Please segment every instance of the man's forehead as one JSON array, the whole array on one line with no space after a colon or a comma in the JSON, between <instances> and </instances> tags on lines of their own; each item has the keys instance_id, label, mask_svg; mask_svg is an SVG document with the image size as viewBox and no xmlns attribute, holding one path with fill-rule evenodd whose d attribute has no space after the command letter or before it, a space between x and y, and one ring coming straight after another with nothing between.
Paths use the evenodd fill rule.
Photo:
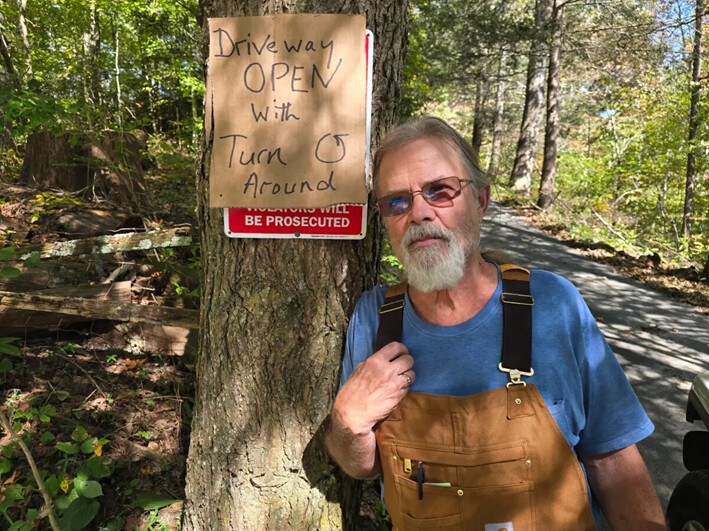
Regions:
<instances>
[{"instance_id":1,"label":"man's forehead","mask_svg":"<svg viewBox=\"0 0 709 531\"><path fill-rule=\"evenodd\" d=\"M457 152L446 140L435 137L427 137L410 142L401 147L386 153L381 160L379 179L380 186L392 181L396 181L402 178L413 178L427 182L441 178L460 174L464 169Z\"/></svg>"}]
</instances>

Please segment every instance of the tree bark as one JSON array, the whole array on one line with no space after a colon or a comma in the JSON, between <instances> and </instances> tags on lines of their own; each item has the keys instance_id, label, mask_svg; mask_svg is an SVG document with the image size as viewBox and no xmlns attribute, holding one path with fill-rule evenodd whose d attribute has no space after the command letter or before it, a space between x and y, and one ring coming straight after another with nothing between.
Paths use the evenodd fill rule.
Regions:
<instances>
[{"instance_id":1,"label":"tree bark","mask_svg":"<svg viewBox=\"0 0 709 531\"><path fill-rule=\"evenodd\" d=\"M93 114L101 103L99 63L100 45L99 18L95 0L90 1L89 26L82 36L84 71L82 78L84 97L87 103L86 107L87 119L90 129L93 129Z\"/></svg>"},{"instance_id":2,"label":"tree bark","mask_svg":"<svg viewBox=\"0 0 709 531\"><path fill-rule=\"evenodd\" d=\"M471 143L478 163L479 164L483 133L484 121L484 114L483 110L484 106L485 94L487 90L487 82L481 68L477 73L474 112L474 119Z\"/></svg>"},{"instance_id":3,"label":"tree bark","mask_svg":"<svg viewBox=\"0 0 709 531\"><path fill-rule=\"evenodd\" d=\"M116 90L116 117L119 130L122 130L123 125L122 122L122 101L120 77L119 56L119 48L120 44L119 37L119 28L114 14L111 21L111 27L113 35L114 45L114 70Z\"/></svg>"},{"instance_id":4,"label":"tree bark","mask_svg":"<svg viewBox=\"0 0 709 531\"><path fill-rule=\"evenodd\" d=\"M381 251L379 220L370 213L367 237L361 241L281 240L229 239L224 236L222 210L209 208L208 192L212 131L206 131L197 177L198 203L203 262L200 353L197 365L196 399L187 469L185 514L183 524L184 530L209 529L261 530L272 529L352 529L359 502L358 484L346 480L327 456L323 444L324 425L337 387L347 320L360 293L375 284ZM398 101L408 18L407 0L387 2L318 0L266 3L259 1L207 0L203 2L205 51L207 17L270 14L282 12L367 13L367 26L375 34L374 83L372 126L373 143L377 145L381 132L393 124Z\"/></svg>"},{"instance_id":5,"label":"tree bark","mask_svg":"<svg viewBox=\"0 0 709 531\"><path fill-rule=\"evenodd\" d=\"M9 55L8 43L3 32L4 25L5 19L1 12L0 14L0 55L2 56L4 68L8 74L13 75L16 73L10 54Z\"/></svg>"},{"instance_id":6,"label":"tree bark","mask_svg":"<svg viewBox=\"0 0 709 531\"><path fill-rule=\"evenodd\" d=\"M700 94L701 52L702 31L705 0L696 0L695 23L695 32L692 61L691 101L690 105L688 142L689 146L687 161L685 194L682 229L683 235L686 239L691 236L694 212L694 195L696 183L696 164L697 150L696 141L699 122L699 100Z\"/></svg>"},{"instance_id":7,"label":"tree bark","mask_svg":"<svg viewBox=\"0 0 709 531\"><path fill-rule=\"evenodd\" d=\"M33 73L31 55L31 50L27 27L26 20L26 14L27 0L17 0L19 11L19 25L25 51L27 63L27 71L28 77L32 77Z\"/></svg>"},{"instance_id":8,"label":"tree bark","mask_svg":"<svg viewBox=\"0 0 709 531\"><path fill-rule=\"evenodd\" d=\"M495 107L495 112L493 120L493 134L488 171L489 178L494 182L496 179L498 172L500 152L502 143L503 126L504 122L505 92L506 80L504 76L505 72L506 53L504 49L500 50L498 69L497 72L497 85Z\"/></svg>"},{"instance_id":9,"label":"tree bark","mask_svg":"<svg viewBox=\"0 0 709 531\"><path fill-rule=\"evenodd\" d=\"M553 0L536 0L535 23L537 35L531 46L528 67L524 109L523 116L514 165L509 184L515 189L529 195L531 187L531 181L538 140L538 135L544 112L545 61L547 46L544 37L552 15L553 7Z\"/></svg>"},{"instance_id":10,"label":"tree bark","mask_svg":"<svg viewBox=\"0 0 709 531\"><path fill-rule=\"evenodd\" d=\"M553 35L550 49L547 96L547 116L545 132L544 158L537 205L545 211L550 211L553 205L554 195L554 188L557 166L557 142L559 131L559 92L561 67L560 63L563 32L563 4L554 6L553 23Z\"/></svg>"}]
</instances>

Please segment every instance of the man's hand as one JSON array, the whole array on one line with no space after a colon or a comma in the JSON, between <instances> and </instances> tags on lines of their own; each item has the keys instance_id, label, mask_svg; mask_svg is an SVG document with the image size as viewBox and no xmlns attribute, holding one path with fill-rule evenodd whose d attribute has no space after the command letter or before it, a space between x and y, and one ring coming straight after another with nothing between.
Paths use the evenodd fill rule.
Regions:
<instances>
[{"instance_id":1,"label":"man's hand","mask_svg":"<svg viewBox=\"0 0 709 531\"><path fill-rule=\"evenodd\" d=\"M366 478L375 476L379 472L380 467L373 428L377 422L385 418L395 408L408 392L408 388L415 380L415 374L413 370L413 359L404 345L396 341L385 346L356 367L335 398L330 424L325 441L328 451L346 473L356 478Z\"/></svg>"},{"instance_id":2,"label":"man's hand","mask_svg":"<svg viewBox=\"0 0 709 531\"><path fill-rule=\"evenodd\" d=\"M413 370L413 359L404 345L396 341L388 344L357 366L336 397L333 409L333 418L340 422L345 429L354 434L361 435L371 431L376 423L385 418L398 404L408 392L408 388L415 380L415 374Z\"/></svg>"}]
</instances>

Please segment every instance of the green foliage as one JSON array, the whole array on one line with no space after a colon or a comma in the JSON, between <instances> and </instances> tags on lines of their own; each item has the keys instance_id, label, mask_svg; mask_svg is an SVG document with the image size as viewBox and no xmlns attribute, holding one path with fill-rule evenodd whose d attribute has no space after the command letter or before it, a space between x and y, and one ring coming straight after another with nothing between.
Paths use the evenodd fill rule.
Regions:
<instances>
[{"instance_id":1,"label":"green foliage","mask_svg":"<svg viewBox=\"0 0 709 531\"><path fill-rule=\"evenodd\" d=\"M0 107L5 111L0 119L0 126L20 142L31 132L41 129L53 131L152 128L153 133L164 131L188 141L201 126L201 119L193 114L193 109L199 111L204 90L199 59L198 20L199 10L197 0L174 3L163 0L148 2L93 0L59 0L50 3L28 2L26 13L30 58L26 57L19 22L20 14L16 2L0 3L5 40L9 43L9 55L18 73L0 86ZM118 84L122 89L118 105Z\"/></svg>"},{"instance_id":2,"label":"green foliage","mask_svg":"<svg viewBox=\"0 0 709 531\"><path fill-rule=\"evenodd\" d=\"M40 434L36 430L43 424L49 423L57 413L55 407L48 403L35 404L38 397L28 400L21 394L15 394L8 404L10 417L15 420L12 429L22 437L28 446L36 448L54 445L60 452L56 464L39 471L48 494L53 499L60 527L64 531L80 531L91 525L99 511L104 493L101 482L112 475L112 469L102 457L102 447L110 442L105 438L91 437L83 426L77 426L72 433L72 442L55 441L55 437L49 430ZM39 488L31 474L21 472L21 454L17 442L12 442L0 448L0 483L5 485L4 500L0 505L0 511L11 529L34 529L39 513L36 503Z\"/></svg>"},{"instance_id":3,"label":"green foliage","mask_svg":"<svg viewBox=\"0 0 709 531\"><path fill-rule=\"evenodd\" d=\"M133 504L136 507L140 507L146 510L156 510L178 502L180 500L167 498L151 493L144 493L137 496Z\"/></svg>"},{"instance_id":4,"label":"green foliage","mask_svg":"<svg viewBox=\"0 0 709 531\"><path fill-rule=\"evenodd\" d=\"M33 208L33 213L30 220L33 223L38 222L43 215L54 214L65 208L76 206L82 206L84 202L67 195L60 195L47 192L42 192L29 201Z\"/></svg>"}]
</instances>

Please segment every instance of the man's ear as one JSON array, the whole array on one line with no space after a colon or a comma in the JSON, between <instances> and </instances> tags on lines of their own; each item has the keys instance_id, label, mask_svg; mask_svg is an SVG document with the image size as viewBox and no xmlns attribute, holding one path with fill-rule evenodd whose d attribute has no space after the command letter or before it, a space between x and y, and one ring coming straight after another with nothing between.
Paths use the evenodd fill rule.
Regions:
<instances>
[{"instance_id":1,"label":"man's ear","mask_svg":"<svg viewBox=\"0 0 709 531\"><path fill-rule=\"evenodd\" d=\"M490 201L491 189L489 185L484 187L477 190L477 206L479 211L480 217L483 217L489 206Z\"/></svg>"}]
</instances>

